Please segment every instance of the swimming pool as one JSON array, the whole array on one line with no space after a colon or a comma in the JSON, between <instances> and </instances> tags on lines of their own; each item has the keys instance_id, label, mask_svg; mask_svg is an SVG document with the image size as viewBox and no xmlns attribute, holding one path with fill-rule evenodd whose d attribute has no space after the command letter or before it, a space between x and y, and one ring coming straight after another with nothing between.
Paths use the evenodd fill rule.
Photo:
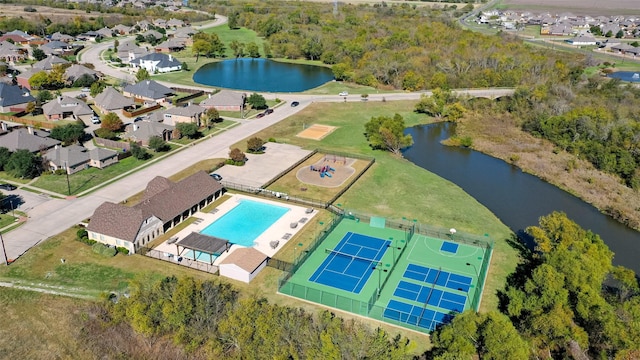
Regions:
<instances>
[{"instance_id":1,"label":"swimming pool","mask_svg":"<svg viewBox=\"0 0 640 360\"><path fill-rule=\"evenodd\" d=\"M266 203L242 199L238 205L201 231L202 234L208 235L227 240L232 243L248 247L253 246L255 239L286 213L289 211L289 208L268 204Z\"/></svg>"}]
</instances>

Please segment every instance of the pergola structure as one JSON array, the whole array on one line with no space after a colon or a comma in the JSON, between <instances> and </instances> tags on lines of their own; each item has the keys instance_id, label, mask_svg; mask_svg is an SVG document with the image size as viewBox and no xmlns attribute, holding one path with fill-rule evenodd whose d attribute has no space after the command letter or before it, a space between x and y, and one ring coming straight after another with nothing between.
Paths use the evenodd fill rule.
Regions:
<instances>
[{"instance_id":1,"label":"pergola structure","mask_svg":"<svg viewBox=\"0 0 640 360\"><path fill-rule=\"evenodd\" d=\"M177 251L178 256L182 256L183 253L188 250L192 250L193 260L196 261L203 261L196 254L196 252L209 255L209 264L213 264L213 261L225 251L229 252L230 243L226 240L210 236L195 232L193 232L176 243Z\"/></svg>"}]
</instances>

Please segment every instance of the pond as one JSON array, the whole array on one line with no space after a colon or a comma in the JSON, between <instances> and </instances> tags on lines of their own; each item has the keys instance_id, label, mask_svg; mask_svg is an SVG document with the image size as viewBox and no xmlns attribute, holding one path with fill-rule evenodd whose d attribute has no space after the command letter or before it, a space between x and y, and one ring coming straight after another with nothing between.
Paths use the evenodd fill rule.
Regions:
<instances>
[{"instance_id":1,"label":"pond","mask_svg":"<svg viewBox=\"0 0 640 360\"><path fill-rule=\"evenodd\" d=\"M278 62L266 59L239 58L231 60L226 60L205 65L194 74L193 79L196 83L212 86L233 89L264 92L300 92L317 87L334 79L332 70L326 67L298 64Z\"/></svg>"},{"instance_id":2,"label":"pond","mask_svg":"<svg viewBox=\"0 0 640 360\"><path fill-rule=\"evenodd\" d=\"M608 77L630 82L640 82L640 72L626 71L618 71L612 73L608 75Z\"/></svg>"},{"instance_id":3,"label":"pond","mask_svg":"<svg viewBox=\"0 0 640 360\"><path fill-rule=\"evenodd\" d=\"M404 156L413 163L458 185L490 210L505 224L515 232L521 234L526 227L538 224L539 217L549 214L555 210L565 212L567 216L585 229L589 229L600 236L615 254L613 264L625 266L640 274L640 233L599 212L595 207L566 192L499 159L465 148L444 146L439 143L453 134L455 125L447 122L413 127L405 131L413 137L414 145L405 151Z\"/></svg>"}]
</instances>

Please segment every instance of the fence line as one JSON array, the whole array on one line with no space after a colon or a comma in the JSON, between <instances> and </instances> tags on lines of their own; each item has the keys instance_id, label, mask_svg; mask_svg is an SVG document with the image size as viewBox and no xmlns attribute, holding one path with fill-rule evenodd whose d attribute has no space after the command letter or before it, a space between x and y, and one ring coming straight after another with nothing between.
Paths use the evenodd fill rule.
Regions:
<instances>
[{"instance_id":1,"label":"fence line","mask_svg":"<svg viewBox=\"0 0 640 360\"><path fill-rule=\"evenodd\" d=\"M356 181L360 179L360 178L375 162L375 158L368 158L370 162L366 165L364 169L354 176L348 184L344 187L330 200L329 199L329 204L332 204L341 196L354 185ZM335 155L338 156L343 156L341 155Z\"/></svg>"},{"instance_id":2,"label":"fence line","mask_svg":"<svg viewBox=\"0 0 640 360\"><path fill-rule=\"evenodd\" d=\"M181 266L189 267L189 268L205 272L212 274L217 275L219 270L217 265L209 264L182 257L176 257L183 260L177 261L175 256L167 257L165 252L160 251L153 249L145 247L141 247L138 252L143 255L150 257L154 259L172 263Z\"/></svg>"},{"instance_id":3,"label":"fence line","mask_svg":"<svg viewBox=\"0 0 640 360\"><path fill-rule=\"evenodd\" d=\"M225 188L258 196L270 199L273 199L291 202L305 206L321 208L327 208L328 204L325 202L315 199L298 196L294 196L283 193L243 184L235 183L223 180L221 183Z\"/></svg>"},{"instance_id":4,"label":"fence line","mask_svg":"<svg viewBox=\"0 0 640 360\"><path fill-rule=\"evenodd\" d=\"M268 187L284 176L291 171L306 161L318 152L318 150L317 149L312 151L301 159L292 165L288 168L282 171L273 178L262 185L262 188L266 188Z\"/></svg>"}]
</instances>

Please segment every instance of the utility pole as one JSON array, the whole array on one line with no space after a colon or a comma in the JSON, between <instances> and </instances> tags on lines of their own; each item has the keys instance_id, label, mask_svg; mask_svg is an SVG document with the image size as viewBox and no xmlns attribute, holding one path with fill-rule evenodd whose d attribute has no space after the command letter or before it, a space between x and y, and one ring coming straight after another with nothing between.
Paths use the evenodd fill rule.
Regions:
<instances>
[{"instance_id":1,"label":"utility pole","mask_svg":"<svg viewBox=\"0 0 640 360\"><path fill-rule=\"evenodd\" d=\"M66 178L68 187L68 193L69 197L71 195L70 186L69 173L68 166L68 162L65 161L65 169L64 169L66 174Z\"/></svg>"},{"instance_id":2,"label":"utility pole","mask_svg":"<svg viewBox=\"0 0 640 360\"><path fill-rule=\"evenodd\" d=\"M10 265L9 264L7 255L4 242L2 236L1 232L0 235L0 244L2 248L3 258L4 263L5 261L6 266Z\"/></svg>"}]
</instances>

